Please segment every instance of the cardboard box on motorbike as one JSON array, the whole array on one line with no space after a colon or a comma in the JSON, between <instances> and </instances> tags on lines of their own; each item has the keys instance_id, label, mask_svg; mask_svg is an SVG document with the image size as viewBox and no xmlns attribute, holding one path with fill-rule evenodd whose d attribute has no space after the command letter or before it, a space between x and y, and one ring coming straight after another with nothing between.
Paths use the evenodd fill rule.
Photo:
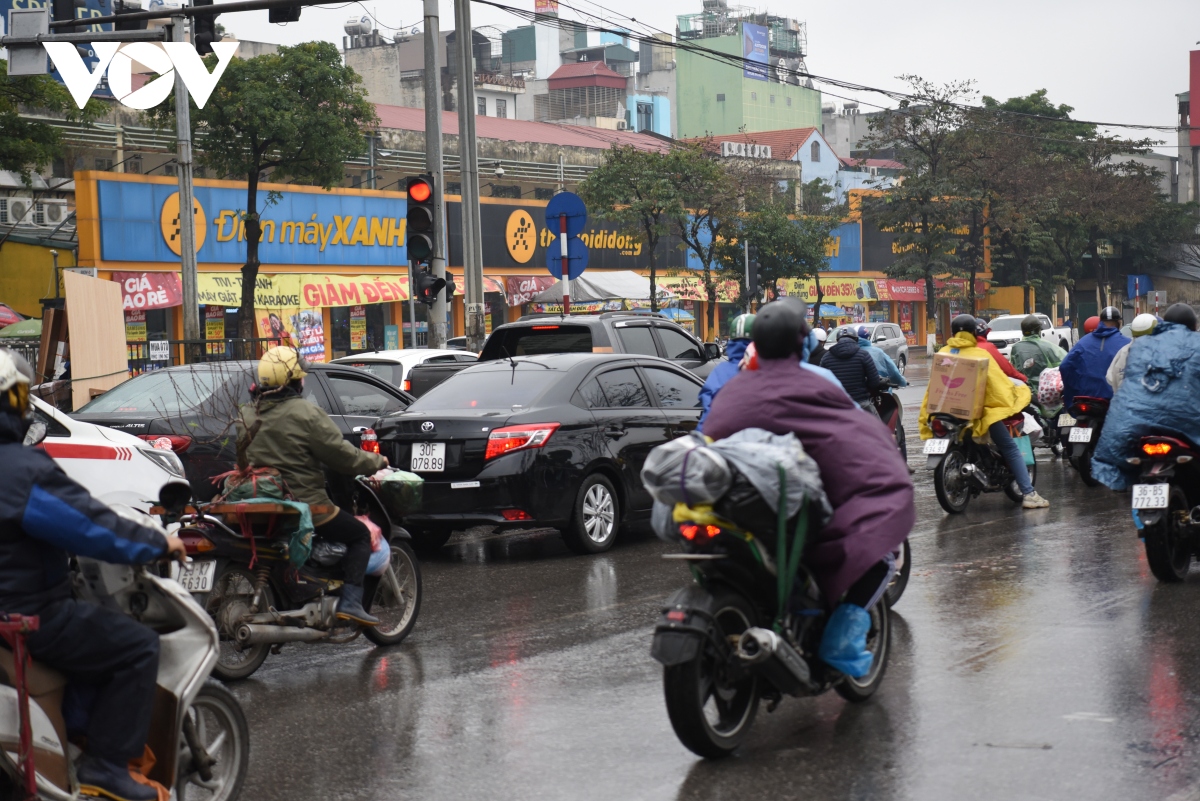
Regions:
<instances>
[{"instance_id":1,"label":"cardboard box on motorbike","mask_svg":"<svg viewBox=\"0 0 1200 801\"><path fill-rule=\"evenodd\" d=\"M987 384L989 357L976 358L947 353L938 353L933 356L927 395L927 413L947 414L966 420L976 420L983 417Z\"/></svg>"}]
</instances>

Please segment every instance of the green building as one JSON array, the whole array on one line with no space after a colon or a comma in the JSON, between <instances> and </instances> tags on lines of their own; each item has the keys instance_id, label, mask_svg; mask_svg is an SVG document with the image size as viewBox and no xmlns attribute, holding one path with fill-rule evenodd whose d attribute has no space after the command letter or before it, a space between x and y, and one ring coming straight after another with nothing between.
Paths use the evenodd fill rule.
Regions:
<instances>
[{"instance_id":1,"label":"green building","mask_svg":"<svg viewBox=\"0 0 1200 801\"><path fill-rule=\"evenodd\" d=\"M676 137L683 138L736 133L740 131L756 132L821 126L821 94L795 73L805 71L801 38L779 35L790 33L771 19L768 26L739 20L725 28L731 34L712 36L712 25L696 25L690 37L684 17L680 17L680 39L696 42L705 48L762 63L762 68L750 67L678 48L676 52Z\"/></svg>"}]
</instances>

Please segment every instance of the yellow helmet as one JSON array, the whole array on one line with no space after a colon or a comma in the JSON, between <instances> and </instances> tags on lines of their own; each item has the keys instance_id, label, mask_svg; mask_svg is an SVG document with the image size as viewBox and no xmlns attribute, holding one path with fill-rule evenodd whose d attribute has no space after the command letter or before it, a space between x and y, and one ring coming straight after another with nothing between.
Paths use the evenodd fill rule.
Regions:
<instances>
[{"instance_id":1,"label":"yellow helmet","mask_svg":"<svg viewBox=\"0 0 1200 801\"><path fill-rule=\"evenodd\" d=\"M306 370L308 364L294 347L286 346L276 346L266 351L260 360L258 366L258 386L263 389L267 389L283 387L293 380L304 378L307 374Z\"/></svg>"}]
</instances>

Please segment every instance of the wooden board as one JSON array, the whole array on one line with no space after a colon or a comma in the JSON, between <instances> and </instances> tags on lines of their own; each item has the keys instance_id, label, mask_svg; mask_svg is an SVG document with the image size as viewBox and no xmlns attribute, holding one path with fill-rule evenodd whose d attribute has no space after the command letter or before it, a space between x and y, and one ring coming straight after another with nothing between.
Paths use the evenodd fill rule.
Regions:
<instances>
[{"instance_id":1,"label":"wooden board","mask_svg":"<svg viewBox=\"0 0 1200 801\"><path fill-rule=\"evenodd\" d=\"M122 296L118 283L94 278L72 272L64 272L63 277L66 299L73 401L74 409L79 409L91 399L91 389L108 390L128 379L128 368Z\"/></svg>"}]
</instances>

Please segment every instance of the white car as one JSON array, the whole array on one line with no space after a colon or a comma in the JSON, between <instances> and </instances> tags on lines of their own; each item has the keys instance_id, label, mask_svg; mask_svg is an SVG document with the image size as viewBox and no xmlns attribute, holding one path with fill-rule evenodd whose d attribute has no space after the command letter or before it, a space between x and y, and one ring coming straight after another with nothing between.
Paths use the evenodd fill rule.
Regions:
<instances>
[{"instance_id":1,"label":"white car","mask_svg":"<svg viewBox=\"0 0 1200 801\"><path fill-rule=\"evenodd\" d=\"M171 480L186 480L182 463L173 451L156 448L153 444L126 433L74 419L35 397L31 397L36 419L47 426L47 436L40 445L59 465L68 476L80 484L99 500L111 504L122 504L144 512L156 503L162 485Z\"/></svg>"},{"instance_id":2,"label":"white car","mask_svg":"<svg viewBox=\"0 0 1200 801\"><path fill-rule=\"evenodd\" d=\"M473 363L477 361L477 354L468 351L448 349L405 349L379 351L334 359L333 363L343 364L366 370L400 389L409 390L405 385L409 370L418 364L431 363Z\"/></svg>"}]
</instances>

